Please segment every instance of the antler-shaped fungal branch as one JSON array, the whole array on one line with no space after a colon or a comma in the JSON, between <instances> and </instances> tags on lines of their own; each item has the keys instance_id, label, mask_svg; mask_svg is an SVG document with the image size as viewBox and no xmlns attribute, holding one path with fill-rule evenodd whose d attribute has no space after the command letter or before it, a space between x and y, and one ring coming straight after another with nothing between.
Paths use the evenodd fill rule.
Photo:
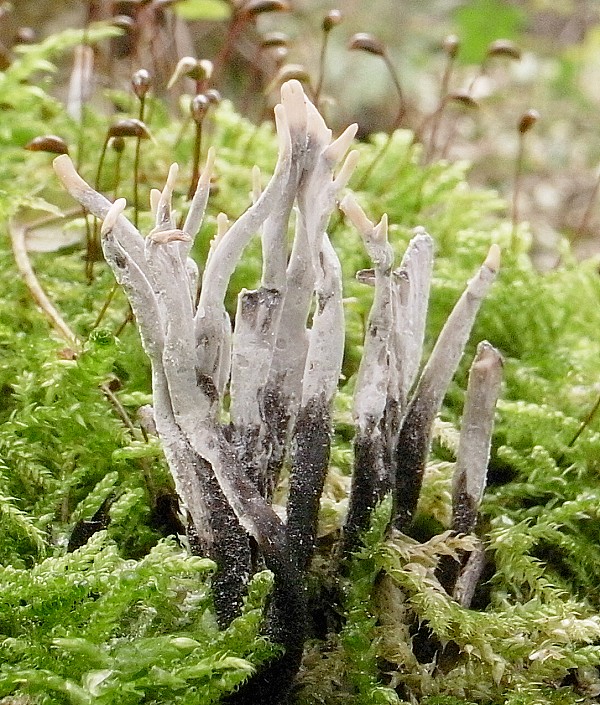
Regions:
<instances>
[{"instance_id":1,"label":"antler-shaped fungal branch","mask_svg":"<svg viewBox=\"0 0 600 705\"><path fill-rule=\"evenodd\" d=\"M359 532L366 528L372 510L391 488L390 468L386 451L386 411L391 378L393 371L394 313L392 279L393 251L387 240L387 218L385 214L377 226L372 223L352 195L348 194L339 205L346 216L359 230L374 266L373 276L367 279L375 284L375 294L368 321L363 356L360 364L354 400L354 417L356 425L354 444L355 459L350 506L345 529L344 548L346 553L356 547Z\"/></svg>"},{"instance_id":2,"label":"antler-shaped fungal branch","mask_svg":"<svg viewBox=\"0 0 600 705\"><path fill-rule=\"evenodd\" d=\"M66 154L54 160L56 172L68 191L90 212L102 220L101 237L105 258L129 297L151 365L155 423L180 497L203 547L219 565L213 588L218 618L225 625L238 613L256 557L275 573L275 585L266 620L267 635L285 647L284 655L269 664L239 689L230 702L276 704L284 700L301 661L307 619L304 576L312 558L319 504L329 460L332 404L342 365L344 342L341 266L325 230L335 205L357 162L356 151L344 158L357 130L352 125L336 141L297 80L284 83L275 116L280 151L274 173L262 192L255 170L252 205L231 225L220 214L198 295L198 268L188 255L205 213L215 152L210 150L182 229L177 228L171 207L178 166L172 165L163 191L152 190L150 199L156 225L145 238L124 215L125 200L110 202L80 178ZM361 277L376 286L354 404L356 464L344 539L346 552L353 549L375 503L390 491L394 494L397 527L404 528L412 517L418 497L433 421L463 350L480 303L498 268L499 253L495 246L451 314L412 393L420 363L432 266L432 239L421 230L412 238L399 270L393 270L393 253L387 239L387 216L374 226L350 195L342 200L341 207L360 232L374 267ZM264 266L259 289L240 292L233 333L224 302L230 279L250 239L261 233ZM272 490L287 455L290 471L287 517L283 521L271 506ZM479 496L482 485L466 480L455 506L466 506L464 497ZM295 209L294 241L288 254L288 229ZM222 402L228 394L230 423L223 423ZM481 463L488 458L478 445ZM462 457L469 463L467 444Z\"/></svg>"},{"instance_id":3,"label":"antler-shaped fungal branch","mask_svg":"<svg viewBox=\"0 0 600 705\"><path fill-rule=\"evenodd\" d=\"M79 177L68 157L55 160L55 170L65 187L87 210L103 220L101 233L104 255L130 300L151 365L156 425L179 495L204 546L220 567L214 583L216 609L223 624L238 612L252 565L249 538L254 539L266 566L275 572L275 587L267 622L269 637L287 647L284 657L261 672L236 694L237 702L275 702L285 693L298 667L304 641L305 606L303 574L311 559L320 497L328 463L330 436L330 410L341 368L344 340L340 263L324 231L338 195L356 164L356 153L351 153L336 176L334 170L355 136L356 125L332 142L330 131L296 80L282 85L281 102L274 110L280 151L274 173L263 192L255 185L254 203L230 227L220 215L196 306L198 269L188 256L206 208L214 154L211 149L182 230L175 226L171 202L177 176L176 164L171 167L164 189L150 193L155 226L145 239L124 215L125 201L119 198L113 205ZM232 273L250 239L260 230L263 243L263 275L260 290L240 292L233 336L224 300ZM272 488L287 450L292 456L287 525L277 516L270 503ZM290 257L287 251L288 226L293 207L297 206L296 233ZM230 394L230 425L221 423L220 404L227 390ZM317 308L307 329L313 296ZM284 356L290 345L296 346L290 360Z\"/></svg>"},{"instance_id":4,"label":"antler-shaped fungal branch","mask_svg":"<svg viewBox=\"0 0 600 705\"><path fill-rule=\"evenodd\" d=\"M352 196L346 196L340 207L361 233L375 268L359 273L362 280L375 285L375 295L369 318L366 340L355 392L354 412L357 429L355 439L355 463L349 509L344 532L344 551L346 555L355 548L359 534L366 529L371 511L387 492L392 491L395 509L394 524L398 529L406 529L412 519L417 504L430 443L433 423L461 357L481 302L498 271L500 255L498 246L493 244L481 269L471 281L449 317L414 389L410 395L420 364L432 267L432 240L421 228L411 241L399 269L392 273L390 256L381 239L382 223L374 228Z\"/></svg>"},{"instance_id":5,"label":"antler-shaped fungal branch","mask_svg":"<svg viewBox=\"0 0 600 705\"><path fill-rule=\"evenodd\" d=\"M475 528L486 484L496 404L501 386L503 362L500 352L484 340L478 346L475 358L471 366L461 427L456 465L453 477L452 494L452 529L455 533L470 534ZM464 606L469 606L483 566L481 550L474 550L465 562L463 555L458 562L449 556L443 556L438 571L440 582Z\"/></svg>"},{"instance_id":6,"label":"antler-shaped fungal branch","mask_svg":"<svg viewBox=\"0 0 600 705\"><path fill-rule=\"evenodd\" d=\"M471 279L444 325L410 400L397 442L395 459L396 511L395 525L399 529L406 528L412 519L417 504L431 438L432 427L435 417L439 411L448 386L458 366L481 303L496 276L500 262L500 249L494 244L477 274Z\"/></svg>"}]
</instances>

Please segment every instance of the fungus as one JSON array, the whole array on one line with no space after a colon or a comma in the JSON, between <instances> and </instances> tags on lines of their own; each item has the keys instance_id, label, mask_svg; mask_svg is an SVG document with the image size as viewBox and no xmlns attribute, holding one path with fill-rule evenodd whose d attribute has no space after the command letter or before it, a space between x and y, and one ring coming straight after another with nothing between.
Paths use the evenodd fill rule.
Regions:
<instances>
[{"instance_id":1,"label":"fungus","mask_svg":"<svg viewBox=\"0 0 600 705\"><path fill-rule=\"evenodd\" d=\"M163 191L150 194L155 226L146 238L123 216L124 199L111 203L80 178L67 154L54 159L55 170L65 187L84 208L102 220L101 239L104 256L130 300L152 368L154 422L193 534L218 567L213 585L218 621L226 626L239 612L250 575L262 565L274 573L274 587L265 622L265 634L285 651L246 682L228 701L232 703L283 703L299 667L306 637L307 609L304 580L313 556L319 505L329 461L332 406L341 372L344 344L341 264L326 232L330 216L357 163L357 153L348 151L357 129L353 124L336 140L298 81L292 79L281 86L281 103L274 110L280 151L273 175L262 192L256 174L253 204L230 226L222 215L204 268L199 297L197 293L198 268L189 256L206 208L215 154L210 150L183 226L178 228L170 205L178 168L173 164ZM479 306L499 267L499 251L495 244L453 310L418 381L433 256L433 241L423 230L416 231L399 269L393 270L393 251L387 240L387 216L374 225L350 194L341 200L341 208L360 233L375 270L364 279L375 284L375 293L355 395L356 457L349 514L343 531L346 554L356 548L374 505L391 492L395 507L394 526L404 530L412 517L419 492L434 419L463 352ZM262 239L263 269L259 289L240 291L233 329L224 302L230 279L248 243L258 231ZM289 492L284 519L273 507L273 490L287 458L289 469ZM293 244L288 252L288 226L294 210L296 214ZM486 401L487 419L493 419L493 393ZM484 471L481 467L475 495L482 492ZM486 367L486 347L475 365ZM222 413L225 397L229 398L229 419Z\"/></svg>"}]
</instances>

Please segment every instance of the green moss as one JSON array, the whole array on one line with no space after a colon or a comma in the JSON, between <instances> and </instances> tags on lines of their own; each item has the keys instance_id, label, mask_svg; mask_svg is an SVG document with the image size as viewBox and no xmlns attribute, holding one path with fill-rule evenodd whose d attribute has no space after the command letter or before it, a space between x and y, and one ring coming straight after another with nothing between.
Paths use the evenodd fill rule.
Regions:
<instances>
[{"instance_id":1,"label":"green moss","mask_svg":"<svg viewBox=\"0 0 600 705\"><path fill-rule=\"evenodd\" d=\"M448 598L433 576L439 557L465 547L469 541L440 533L423 542L384 535L385 502L374 517L371 530L340 583L323 568L329 554L323 553L314 584L330 586L340 629L308 647L297 696L300 703L381 703L420 702L424 705L594 703L600 662L600 620L597 587L600 574L599 427L595 420L571 443L599 393L597 372L600 349L600 282L595 261L575 265L565 252L564 263L551 273L537 273L526 256L527 232L520 230L515 253L510 250L510 225L502 217L503 205L493 193L471 190L465 183L466 164L422 164L410 134L399 131L381 157L385 136L359 147L363 164L354 179L361 202L373 220L388 211L394 247L401 253L414 226L423 224L436 240L437 257L427 340L429 348L456 298L493 241L504 247L504 269L481 313L472 342L486 338L505 353L506 373L480 530L490 562L477 609L465 610ZM28 695L37 703L212 703L231 691L278 649L261 636L263 608L271 586L270 574L259 573L251 584L244 614L222 633L217 629L210 596L211 562L190 556L171 538L169 520L157 515L158 498L174 491L158 442L128 428L100 387L112 381L121 404L131 416L150 398L149 369L132 325L115 339L114 332L127 314L124 297L117 294L99 329L92 326L113 284L108 270L99 262L92 285L85 280L81 249L34 256L34 265L47 292L85 345L75 360L33 304L14 266L7 231L8 217L24 207L47 207L33 192L54 201L57 191L46 155L28 155L20 149L29 138L53 130L76 143L77 127L63 114L61 106L28 81L65 37L26 53L0 86L0 99L29 120L18 125L4 111L0 120L0 214L4 222L0 246L0 657L0 696ZM351 464L351 395L372 292L352 279L356 270L369 265L356 234L338 217L331 228L344 267L348 335L344 377L336 406L336 431L322 523L324 551L329 549L339 530ZM211 140L217 149L218 188L195 254L203 262L219 209L236 218L248 204L253 163L268 173L277 152L271 127L254 127L223 104L213 119ZM422 527L444 527L448 514L448 487L455 451L452 440L460 416L465 383L463 368L446 401L419 509ZM170 160L177 159L184 169L176 197L183 208L191 135L157 106L150 125L155 141L143 149L144 191L161 182ZM106 124L101 116L90 114L82 171L92 175ZM230 304L240 286L254 286L260 271L260 246L252 243L233 281ZM436 668L417 649L420 625L427 625L429 643L445 654ZM105 527L72 553L68 543L87 523ZM122 170L131 168L129 149Z\"/></svg>"}]
</instances>

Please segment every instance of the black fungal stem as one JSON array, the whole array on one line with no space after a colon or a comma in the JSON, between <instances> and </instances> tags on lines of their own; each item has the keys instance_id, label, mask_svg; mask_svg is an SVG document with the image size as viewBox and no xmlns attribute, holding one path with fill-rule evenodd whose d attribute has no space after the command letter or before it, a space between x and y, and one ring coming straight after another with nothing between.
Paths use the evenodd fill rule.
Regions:
<instances>
[{"instance_id":1,"label":"black fungal stem","mask_svg":"<svg viewBox=\"0 0 600 705\"><path fill-rule=\"evenodd\" d=\"M296 422L291 460L290 484L287 508L287 535L288 551L302 573L309 567L314 551L320 500L329 463L331 424L326 402L321 399L315 399L299 410Z\"/></svg>"},{"instance_id":2,"label":"black fungal stem","mask_svg":"<svg viewBox=\"0 0 600 705\"><path fill-rule=\"evenodd\" d=\"M387 483L381 476L381 470L385 467L384 456L385 451L381 434L378 430L372 429L368 432L363 434L358 432L354 441L354 464L348 513L345 524L341 557L347 559L359 546L361 534L368 529L371 514L373 510L391 488L389 477Z\"/></svg>"},{"instance_id":3,"label":"black fungal stem","mask_svg":"<svg viewBox=\"0 0 600 705\"><path fill-rule=\"evenodd\" d=\"M412 521L419 497L429 449L432 419L429 409L425 408L428 404L427 400L417 398L409 410L400 432L396 447L395 460L396 468L394 525L398 530L406 532Z\"/></svg>"},{"instance_id":4,"label":"black fungal stem","mask_svg":"<svg viewBox=\"0 0 600 705\"><path fill-rule=\"evenodd\" d=\"M395 452L395 516L394 523L397 529L405 531L412 521L418 500L431 439L433 422L440 408L448 386L457 368L481 302L495 278L500 262L500 251L497 245L492 245L487 257L479 271L470 281L442 328L430 357L419 379L402 425Z\"/></svg>"}]
</instances>

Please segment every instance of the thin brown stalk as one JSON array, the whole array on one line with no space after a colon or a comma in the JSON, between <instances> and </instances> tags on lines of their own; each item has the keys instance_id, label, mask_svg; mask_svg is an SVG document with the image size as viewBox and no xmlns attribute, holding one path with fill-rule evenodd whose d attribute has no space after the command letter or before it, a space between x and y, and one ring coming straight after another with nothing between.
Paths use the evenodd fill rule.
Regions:
<instances>
[{"instance_id":1,"label":"thin brown stalk","mask_svg":"<svg viewBox=\"0 0 600 705\"><path fill-rule=\"evenodd\" d=\"M100 389L110 402L117 414L135 439L138 435L139 429L136 428L128 413L112 390L111 390L108 382L105 382L100 385Z\"/></svg>"},{"instance_id":2,"label":"thin brown stalk","mask_svg":"<svg viewBox=\"0 0 600 705\"><path fill-rule=\"evenodd\" d=\"M136 228L138 227L139 217L139 169L140 165L141 143L142 137L138 136L136 139L135 153L134 158L134 191L133 195L134 217L134 224ZM138 118L140 122L144 122L145 104L145 95L142 95L139 99L139 107Z\"/></svg>"},{"instance_id":3,"label":"thin brown stalk","mask_svg":"<svg viewBox=\"0 0 600 705\"><path fill-rule=\"evenodd\" d=\"M93 280L93 270L94 262L100 249L99 238L99 228L98 221L94 219L92 227L90 228L87 214L85 218L86 224L86 254L85 267L86 279L90 285ZM110 131L108 131L104 141L102 147L95 178L95 189L99 191L102 171L106 156L107 149L111 138Z\"/></svg>"},{"instance_id":4,"label":"thin brown stalk","mask_svg":"<svg viewBox=\"0 0 600 705\"><path fill-rule=\"evenodd\" d=\"M191 200L196 190L200 174L200 163L202 144L202 122L195 123L195 129L193 153L193 167L192 176L188 193L188 200Z\"/></svg>"},{"instance_id":5,"label":"thin brown stalk","mask_svg":"<svg viewBox=\"0 0 600 705\"><path fill-rule=\"evenodd\" d=\"M133 322L134 318L133 312L130 305L129 310L121 324L119 325L114 334L115 337L119 337L129 322Z\"/></svg>"},{"instance_id":6,"label":"thin brown stalk","mask_svg":"<svg viewBox=\"0 0 600 705\"><path fill-rule=\"evenodd\" d=\"M140 431L145 442L149 443L149 438L145 429L141 426L137 429L126 410L118 398L111 389L109 383L105 382L100 385L101 390L117 414L129 431L133 439L138 439ZM146 486L151 497L156 499L156 486L149 465L148 458L142 457L139 461Z\"/></svg>"},{"instance_id":7,"label":"thin brown stalk","mask_svg":"<svg viewBox=\"0 0 600 705\"><path fill-rule=\"evenodd\" d=\"M540 118L539 113L533 109L529 109L522 114L517 127L519 136L518 149L515 165L514 187L513 191L512 210L512 224L511 249L514 251L516 244L516 240L518 225L520 220L519 207L519 201L521 186L524 154L525 142L525 136L533 127Z\"/></svg>"},{"instance_id":8,"label":"thin brown stalk","mask_svg":"<svg viewBox=\"0 0 600 705\"><path fill-rule=\"evenodd\" d=\"M314 96L315 106L319 109L320 97L323 85L325 72L326 57L330 34L333 28L342 21L342 15L339 10L333 9L325 17L322 23L322 40L319 59L318 78Z\"/></svg>"},{"instance_id":9,"label":"thin brown stalk","mask_svg":"<svg viewBox=\"0 0 600 705\"><path fill-rule=\"evenodd\" d=\"M93 324L91 329L93 330L97 328L101 322L113 299L119 287L118 283L116 281L112 287L96 319Z\"/></svg>"},{"instance_id":10,"label":"thin brown stalk","mask_svg":"<svg viewBox=\"0 0 600 705\"><path fill-rule=\"evenodd\" d=\"M50 323L53 329L77 352L80 348L80 342L75 334L68 325L50 300L37 278L29 257L26 246L26 235L28 227L11 221L9 227L13 252L17 267L33 299L40 308Z\"/></svg>"},{"instance_id":11,"label":"thin brown stalk","mask_svg":"<svg viewBox=\"0 0 600 705\"><path fill-rule=\"evenodd\" d=\"M567 445L568 448L571 448L576 442L582 433L589 425L593 419L600 408L600 395L580 425L578 429Z\"/></svg>"},{"instance_id":12,"label":"thin brown stalk","mask_svg":"<svg viewBox=\"0 0 600 705\"><path fill-rule=\"evenodd\" d=\"M522 181L522 170L524 151L524 135L520 133L519 136L517 156L515 161L514 180L512 199L512 206L511 221L512 225L511 234L511 250L514 250L516 242L518 225L520 221L519 204L519 199Z\"/></svg>"}]
</instances>

